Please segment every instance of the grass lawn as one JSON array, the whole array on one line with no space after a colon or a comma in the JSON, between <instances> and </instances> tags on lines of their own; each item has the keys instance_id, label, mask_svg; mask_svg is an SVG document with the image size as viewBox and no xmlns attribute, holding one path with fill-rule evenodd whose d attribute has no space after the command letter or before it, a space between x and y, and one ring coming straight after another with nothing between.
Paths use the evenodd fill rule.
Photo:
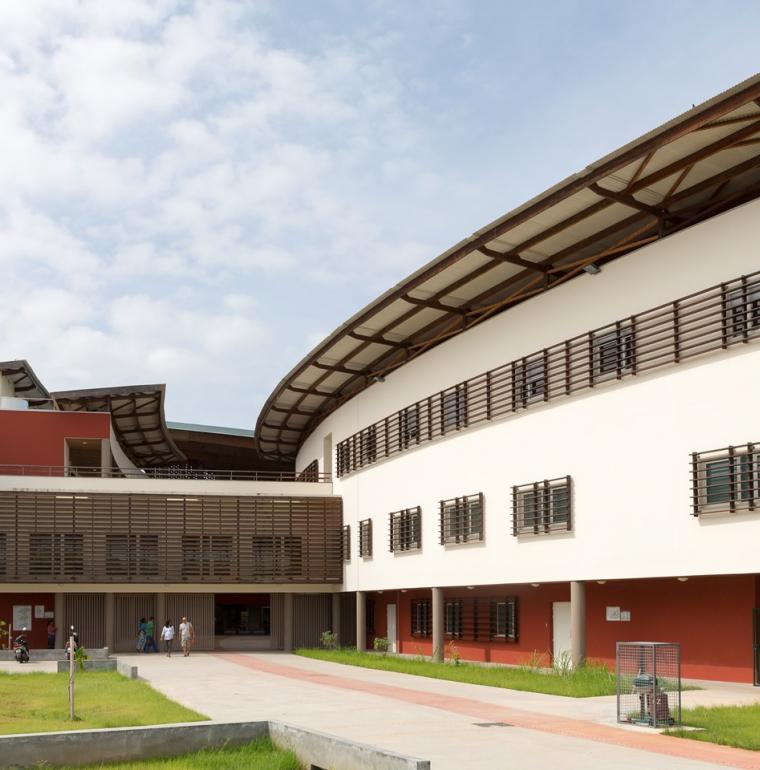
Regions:
<instances>
[{"instance_id":1,"label":"grass lawn","mask_svg":"<svg viewBox=\"0 0 760 770\"><path fill-rule=\"evenodd\" d=\"M158 768L167 770L302 770L302 766L294 754L275 747L267 737L236 747L217 749L208 749L167 759L160 759L102 765L91 765L87 768L108 768L108 770L136 770L140 768Z\"/></svg>"},{"instance_id":2,"label":"grass lawn","mask_svg":"<svg viewBox=\"0 0 760 770\"><path fill-rule=\"evenodd\" d=\"M742 748L751 750L760 751L760 704L743 706L700 707L683 710L682 718L683 724L704 729L699 731L686 731L675 728L666 732L670 735Z\"/></svg>"},{"instance_id":3,"label":"grass lawn","mask_svg":"<svg viewBox=\"0 0 760 770\"><path fill-rule=\"evenodd\" d=\"M461 663L457 665L450 663L434 663L427 660L402 658L390 655L386 656L349 649L331 650L302 648L295 651L298 655L337 663L461 682L518 690L573 697L587 697L616 694L615 674L602 665L588 665L578 670L562 673L544 669L538 670L528 667L490 667Z\"/></svg>"},{"instance_id":4,"label":"grass lawn","mask_svg":"<svg viewBox=\"0 0 760 770\"><path fill-rule=\"evenodd\" d=\"M68 720L68 673L45 673L15 674L0 672L0 734L133 726L203 720L207 718L170 700L141 681L127 679L116 672L77 672L75 688L75 708L78 719L72 722Z\"/></svg>"}]
</instances>

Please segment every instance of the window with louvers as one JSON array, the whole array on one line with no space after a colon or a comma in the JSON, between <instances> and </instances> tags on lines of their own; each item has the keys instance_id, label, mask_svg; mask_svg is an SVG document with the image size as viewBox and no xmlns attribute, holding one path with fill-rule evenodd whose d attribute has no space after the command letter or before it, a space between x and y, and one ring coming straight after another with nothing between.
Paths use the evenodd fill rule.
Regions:
<instances>
[{"instance_id":1,"label":"window with louvers","mask_svg":"<svg viewBox=\"0 0 760 770\"><path fill-rule=\"evenodd\" d=\"M350 525L344 525L342 529L342 557L344 561L351 561L351 536Z\"/></svg>"},{"instance_id":2,"label":"window with louvers","mask_svg":"<svg viewBox=\"0 0 760 770\"><path fill-rule=\"evenodd\" d=\"M465 427L467 414L467 390L466 383L461 383L450 389L445 391L441 395L441 408L442 432L445 433Z\"/></svg>"},{"instance_id":3,"label":"window with louvers","mask_svg":"<svg viewBox=\"0 0 760 770\"><path fill-rule=\"evenodd\" d=\"M443 545L475 542L484 540L484 498L483 493L439 501L439 542Z\"/></svg>"},{"instance_id":4,"label":"window with louvers","mask_svg":"<svg viewBox=\"0 0 760 770\"><path fill-rule=\"evenodd\" d=\"M372 556L372 549L373 545L372 540L372 519L367 519L359 522L359 556L363 558L368 558Z\"/></svg>"},{"instance_id":5,"label":"window with louvers","mask_svg":"<svg viewBox=\"0 0 760 770\"><path fill-rule=\"evenodd\" d=\"M389 550L394 553L412 550L417 550L421 548L421 507L406 509L389 514Z\"/></svg>"},{"instance_id":6,"label":"window with louvers","mask_svg":"<svg viewBox=\"0 0 760 770\"><path fill-rule=\"evenodd\" d=\"M453 600L451 601L446 601L444 605L444 634L459 638L463 633L463 601L459 600Z\"/></svg>"},{"instance_id":7,"label":"window with louvers","mask_svg":"<svg viewBox=\"0 0 760 770\"><path fill-rule=\"evenodd\" d=\"M6 575L8 571L7 548L7 534L3 532L0 532L0 576Z\"/></svg>"},{"instance_id":8,"label":"window with louvers","mask_svg":"<svg viewBox=\"0 0 760 770\"><path fill-rule=\"evenodd\" d=\"M432 631L432 625L431 604L430 600L413 600L411 603L411 635L417 637L426 637L431 635Z\"/></svg>"},{"instance_id":9,"label":"window with louvers","mask_svg":"<svg viewBox=\"0 0 760 770\"><path fill-rule=\"evenodd\" d=\"M566 476L512 487L512 535L517 536L527 534L539 534L562 530L572 530L571 505L571 476Z\"/></svg>"},{"instance_id":10,"label":"window with louvers","mask_svg":"<svg viewBox=\"0 0 760 770\"><path fill-rule=\"evenodd\" d=\"M753 443L738 446L734 446L692 454L692 514L744 511L753 511L760 506L760 444Z\"/></svg>"},{"instance_id":11,"label":"window with louvers","mask_svg":"<svg viewBox=\"0 0 760 770\"><path fill-rule=\"evenodd\" d=\"M516 597L506 597L502 599L491 599L489 603L490 611L490 637L495 640L501 640L509 642L515 642L519 639L518 628L518 603Z\"/></svg>"},{"instance_id":12,"label":"window with louvers","mask_svg":"<svg viewBox=\"0 0 760 770\"><path fill-rule=\"evenodd\" d=\"M284 535L280 536L254 535L253 540L253 570L255 578L270 578L274 581L280 578L292 578L301 576L303 572L302 545L301 537Z\"/></svg>"},{"instance_id":13,"label":"window with louvers","mask_svg":"<svg viewBox=\"0 0 760 770\"><path fill-rule=\"evenodd\" d=\"M106 575L111 576L141 576L150 577L159 575L159 553L158 534L136 534L114 533L106 535Z\"/></svg>"},{"instance_id":14,"label":"window with louvers","mask_svg":"<svg viewBox=\"0 0 760 770\"><path fill-rule=\"evenodd\" d=\"M225 576L231 574L232 551L232 537L227 535L182 535L183 560L182 577L201 576Z\"/></svg>"},{"instance_id":15,"label":"window with louvers","mask_svg":"<svg viewBox=\"0 0 760 770\"><path fill-rule=\"evenodd\" d=\"M83 534L77 533L34 533L29 535L29 570L31 575L63 576L70 577L80 576L84 574L84 541Z\"/></svg>"}]
</instances>

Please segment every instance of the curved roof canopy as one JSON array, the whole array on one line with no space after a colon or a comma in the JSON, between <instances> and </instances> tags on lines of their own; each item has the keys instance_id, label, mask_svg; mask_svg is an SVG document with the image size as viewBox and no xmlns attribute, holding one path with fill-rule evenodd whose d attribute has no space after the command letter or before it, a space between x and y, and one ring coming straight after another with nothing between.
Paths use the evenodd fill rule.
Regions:
<instances>
[{"instance_id":1,"label":"curved roof canopy","mask_svg":"<svg viewBox=\"0 0 760 770\"><path fill-rule=\"evenodd\" d=\"M309 353L278 385L262 409L255 430L261 454L292 458L307 435L329 413L373 382L447 339L516 304L572 279L592 263L599 265L759 196L760 192L760 75L756 75L610 154L461 241L361 310Z\"/></svg>"},{"instance_id":2,"label":"curved roof canopy","mask_svg":"<svg viewBox=\"0 0 760 770\"><path fill-rule=\"evenodd\" d=\"M16 360L14 361L0 362L0 375L9 378L13 384L17 397L27 400L32 407L42 407L47 406L52 408L52 399L50 394L38 378L27 360Z\"/></svg>"},{"instance_id":3,"label":"curved roof canopy","mask_svg":"<svg viewBox=\"0 0 760 770\"><path fill-rule=\"evenodd\" d=\"M165 384L53 392L52 396L62 411L81 411L110 412L113 428L120 445L132 462L139 467L158 467L177 464L185 464L187 459L171 437L165 421L164 410Z\"/></svg>"}]
</instances>

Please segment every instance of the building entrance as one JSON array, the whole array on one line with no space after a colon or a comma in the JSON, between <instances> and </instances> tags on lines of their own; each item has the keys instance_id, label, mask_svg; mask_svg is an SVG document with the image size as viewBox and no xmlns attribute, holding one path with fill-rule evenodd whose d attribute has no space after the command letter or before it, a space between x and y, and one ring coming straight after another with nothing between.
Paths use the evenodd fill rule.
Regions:
<instances>
[{"instance_id":1,"label":"building entrance","mask_svg":"<svg viewBox=\"0 0 760 770\"><path fill-rule=\"evenodd\" d=\"M216 594L215 599L214 619L216 647L231 649L266 649L270 648L271 622L271 594Z\"/></svg>"}]
</instances>

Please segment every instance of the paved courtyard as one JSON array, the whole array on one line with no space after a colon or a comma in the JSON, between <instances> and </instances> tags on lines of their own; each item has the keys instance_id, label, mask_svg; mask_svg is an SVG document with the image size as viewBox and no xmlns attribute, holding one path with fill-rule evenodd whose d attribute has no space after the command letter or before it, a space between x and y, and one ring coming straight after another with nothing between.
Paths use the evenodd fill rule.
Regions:
<instances>
[{"instance_id":1,"label":"paved courtyard","mask_svg":"<svg viewBox=\"0 0 760 770\"><path fill-rule=\"evenodd\" d=\"M704 770L731 767L760 770L760 754L658 735L649 730L616 726L614 697L574 699L478 686L350 667L279 653L210 653L167 659L164 655L120 656L139 666L140 676L172 698L217 720L276 719L431 760L433 770L476 768L483 770L613 770ZM760 689L742 685L710 685L708 689L684 693L684 705L760 702Z\"/></svg>"}]
</instances>

